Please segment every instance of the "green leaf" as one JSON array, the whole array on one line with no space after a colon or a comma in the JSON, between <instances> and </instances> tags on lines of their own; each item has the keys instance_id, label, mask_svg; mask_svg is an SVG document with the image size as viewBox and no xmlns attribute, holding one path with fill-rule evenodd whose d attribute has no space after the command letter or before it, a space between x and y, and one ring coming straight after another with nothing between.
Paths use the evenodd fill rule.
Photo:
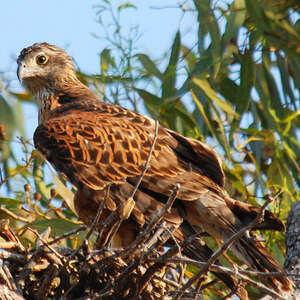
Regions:
<instances>
[{"instance_id":1,"label":"green leaf","mask_svg":"<svg viewBox=\"0 0 300 300\"><path fill-rule=\"evenodd\" d=\"M24 127L25 122L23 109L23 103L19 101L13 105L13 109L16 116L18 116L16 119L16 126L18 129L18 131L22 137L24 137L26 136L25 129L25 125Z\"/></svg>"},{"instance_id":2,"label":"green leaf","mask_svg":"<svg viewBox=\"0 0 300 300\"><path fill-rule=\"evenodd\" d=\"M270 97L269 101L270 106L278 112L278 114L282 116L284 111L278 89L278 85L277 85L273 75L271 72L271 65L268 60L266 56L262 56L264 57L263 62L263 69L268 90L268 94Z\"/></svg>"},{"instance_id":3,"label":"green leaf","mask_svg":"<svg viewBox=\"0 0 300 300\"><path fill-rule=\"evenodd\" d=\"M194 67L197 61L197 58L195 54L192 50L187 47L183 45L181 45L181 48L180 48L183 54L183 57L187 62L188 67L190 71L193 70Z\"/></svg>"},{"instance_id":4,"label":"green leaf","mask_svg":"<svg viewBox=\"0 0 300 300\"><path fill-rule=\"evenodd\" d=\"M221 37L217 20L215 15L211 7L211 0L203 0L199 1L193 1L197 9L198 15L198 22L202 25L199 27L204 27L206 32L208 33L211 40L211 42L208 50L213 62L212 69L213 67L213 73L211 77L216 78L220 70L221 64Z\"/></svg>"},{"instance_id":5,"label":"green leaf","mask_svg":"<svg viewBox=\"0 0 300 300\"><path fill-rule=\"evenodd\" d=\"M53 171L52 174L53 176L57 191L67 204L67 205L72 211L76 216L77 214L77 213L74 206L74 193L66 187L66 186L58 177Z\"/></svg>"},{"instance_id":6,"label":"green leaf","mask_svg":"<svg viewBox=\"0 0 300 300\"><path fill-rule=\"evenodd\" d=\"M223 77L219 84L219 91L223 96L226 100L228 100L231 104L236 105L240 100L239 93L240 87L231 79L227 77Z\"/></svg>"},{"instance_id":7,"label":"green leaf","mask_svg":"<svg viewBox=\"0 0 300 300\"><path fill-rule=\"evenodd\" d=\"M16 128L16 124L15 117L14 113L11 107L6 100L1 94L0 96L0 124L4 125L4 129L6 134L6 139L9 140L11 139L14 132Z\"/></svg>"},{"instance_id":8,"label":"green leaf","mask_svg":"<svg viewBox=\"0 0 300 300\"><path fill-rule=\"evenodd\" d=\"M257 79L255 83L255 88L259 95L260 102L252 102L255 106L257 108L257 112L260 120L262 124L263 128L277 130L277 124L275 119L274 121L274 113L272 116L272 106L271 106L273 101L271 93L268 82L271 83L272 79L267 80L266 78L270 76L264 71L264 67L260 65L256 70L257 70ZM274 110L276 111L276 106L278 107L276 104ZM272 93L274 92L273 90ZM278 101L277 99L276 102Z\"/></svg>"},{"instance_id":9,"label":"green leaf","mask_svg":"<svg viewBox=\"0 0 300 300\"><path fill-rule=\"evenodd\" d=\"M198 125L193 115L187 111L185 107L179 99L176 100L171 102L166 103L162 107L160 113L160 119L163 124L166 122L168 124L167 126L180 133L184 135L186 135L191 131L195 129Z\"/></svg>"},{"instance_id":10,"label":"green leaf","mask_svg":"<svg viewBox=\"0 0 300 300\"><path fill-rule=\"evenodd\" d=\"M194 103L195 101L196 106L200 112L205 122L209 128L212 133L213 135L215 131L211 124L211 122L209 121L205 112L205 110L202 104L199 100L196 95L192 90L191 92L192 96Z\"/></svg>"},{"instance_id":11,"label":"green leaf","mask_svg":"<svg viewBox=\"0 0 300 300\"><path fill-rule=\"evenodd\" d=\"M230 7L230 13L228 17L227 18L227 22L224 35L223 36L223 47L225 46L226 47L229 42L233 39L237 40L237 35L245 20L246 16L245 1L243 0L235 0L231 6Z\"/></svg>"},{"instance_id":12,"label":"green leaf","mask_svg":"<svg viewBox=\"0 0 300 300\"><path fill-rule=\"evenodd\" d=\"M175 106L174 107L174 113L182 119L185 126L190 126L188 127L192 128L198 125L197 124L197 123L193 116L181 105L177 105Z\"/></svg>"},{"instance_id":13,"label":"green leaf","mask_svg":"<svg viewBox=\"0 0 300 300\"><path fill-rule=\"evenodd\" d=\"M288 62L288 71L289 69L293 77L294 84L296 88L300 89L300 60L298 59L290 59Z\"/></svg>"},{"instance_id":14,"label":"green leaf","mask_svg":"<svg viewBox=\"0 0 300 300\"><path fill-rule=\"evenodd\" d=\"M153 118L157 119L160 111L161 105L163 104L163 100L155 95L145 90L136 88L135 90L137 91L140 97L144 100L144 104L146 108Z\"/></svg>"},{"instance_id":15,"label":"green leaf","mask_svg":"<svg viewBox=\"0 0 300 300\"><path fill-rule=\"evenodd\" d=\"M214 64L209 50L207 50L202 53L201 57L197 58L197 61L194 68L191 72L191 76L189 77L194 77L203 76L210 77L210 71Z\"/></svg>"},{"instance_id":16,"label":"green leaf","mask_svg":"<svg viewBox=\"0 0 300 300\"><path fill-rule=\"evenodd\" d=\"M108 49L104 49L101 53L100 55L101 61L101 72L102 74L106 74L108 70L110 65L113 66L115 66L115 63L113 58L111 57L110 52L112 50Z\"/></svg>"},{"instance_id":17,"label":"green leaf","mask_svg":"<svg viewBox=\"0 0 300 300\"><path fill-rule=\"evenodd\" d=\"M294 37L300 42L300 37L298 33L296 31L294 27L289 24L285 19L284 21L283 15L277 14L269 9L265 9L264 12L267 18L271 19L271 20L275 21L276 24L283 29L289 34Z\"/></svg>"},{"instance_id":18,"label":"green leaf","mask_svg":"<svg viewBox=\"0 0 300 300\"><path fill-rule=\"evenodd\" d=\"M162 73L159 70L156 65L147 55L143 54L137 54L134 56L138 58L138 59L142 64L146 71L150 74L155 76L160 79L164 78L163 77Z\"/></svg>"},{"instance_id":19,"label":"green leaf","mask_svg":"<svg viewBox=\"0 0 300 300\"><path fill-rule=\"evenodd\" d=\"M0 197L0 206L3 205L4 205L8 208L14 208L18 207L18 206L23 204L23 201L19 200L19 199L4 197Z\"/></svg>"},{"instance_id":20,"label":"green leaf","mask_svg":"<svg viewBox=\"0 0 300 300\"><path fill-rule=\"evenodd\" d=\"M300 114L300 110L298 111L296 111L289 114L285 119L281 120L282 123L286 123L286 127L285 128L282 132L282 134L283 136L288 135L292 126L292 121L296 119Z\"/></svg>"},{"instance_id":21,"label":"green leaf","mask_svg":"<svg viewBox=\"0 0 300 300\"><path fill-rule=\"evenodd\" d=\"M179 30L176 34L172 47L171 53L168 65L163 75L162 94L162 98L167 98L171 96L175 91L175 85L176 77L177 65L179 57L180 51L180 33Z\"/></svg>"},{"instance_id":22,"label":"green leaf","mask_svg":"<svg viewBox=\"0 0 300 300\"><path fill-rule=\"evenodd\" d=\"M279 52L276 53L277 59L277 63L280 74L282 86L284 93L283 95L286 99L287 102L287 96L290 97L291 100L294 104L295 102L295 97L291 84L290 76L288 68L288 60L283 57Z\"/></svg>"},{"instance_id":23,"label":"green leaf","mask_svg":"<svg viewBox=\"0 0 300 300\"><path fill-rule=\"evenodd\" d=\"M30 227L34 229L37 229L40 233L44 231L50 226L52 231L52 232L55 236L65 234L63 233L68 232L77 228L78 228L79 225L60 218L55 218L57 219L49 219L51 220L45 219L40 219L31 223L26 225L25 227Z\"/></svg>"},{"instance_id":24,"label":"green leaf","mask_svg":"<svg viewBox=\"0 0 300 300\"><path fill-rule=\"evenodd\" d=\"M295 153L294 152L285 141L282 141L282 145L284 149L288 156L289 157L295 160L296 158L297 160L297 157Z\"/></svg>"},{"instance_id":25,"label":"green leaf","mask_svg":"<svg viewBox=\"0 0 300 300\"><path fill-rule=\"evenodd\" d=\"M255 83L256 77L255 68L255 64L252 57L252 53L250 51L246 50L244 54L241 56L241 61L240 82L239 96L240 100L236 103L237 113L241 114L247 110L250 102L250 96L251 90L253 87Z\"/></svg>"},{"instance_id":26,"label":"green leaf","mask_svg":"<svg viewBox=\"0 0 300 300\"><path fill-rule=\"evenodd\" d=\"M35 185L36 191L41 193L43 197L42 201L44 205L50 198L50 187L47 186L45 182L44 173L42 167L42 162L44 161L44 157L41 155L39 151L35 150L32 151L33 163L33 168L32 173Z\"/></svg>"},{"instance_id":27,"label":"green leaf","mask_svg":"<svg viewBox=\"0 0 300 300\"><path fill-rule=\"evenodd\" d=\"M216 93L211 87L209 83L206 79L193 78L193 82L199 87L200 87L210 100L214 102L225 112L237 118L239 117L239 114L235 112L231 106L219 97Z\"/></svg>"}]
</instances>

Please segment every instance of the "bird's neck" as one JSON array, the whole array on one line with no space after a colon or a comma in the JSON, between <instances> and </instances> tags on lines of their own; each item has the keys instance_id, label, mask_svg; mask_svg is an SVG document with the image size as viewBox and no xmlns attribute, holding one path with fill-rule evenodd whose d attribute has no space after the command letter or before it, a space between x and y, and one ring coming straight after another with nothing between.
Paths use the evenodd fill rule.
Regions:
<instances>
[{"instance_id":1,"label":"bird's neck","mask_svg":"<svg viewBox=\"0 0 300 300\"><path fill-rule=\"evenodd\" d=\"M35 95L34 93L34 97L38 105L39 111L39 125L48 119L51 112L53 110L61 105L59 102L59 97L54 94L54 93L47 90L39 90Z\"/></svg>"},{"instance_id":2,"label":"bird's neck","mask_svg":"<svg viewBox=\"0 0 300 300\"><path fill-rule=\"evenodd\" d=\"M38 114L38 118L39 124L43 123L45 121L50 117L51 112L61 105L59 102L59 96L54 93L47 90L39 90L34 96L35 99L38 105L39 110Z\"/></svg>"},{"instance_id":3,"label":"bird's neck","mask_svg":"<svg viewBox=\"0 0 300 300\"><path fill-rule=\"evenodd\" d=\"M88 87L83 84L78 80L78 82L73 82L69 85L65 85L63 88L55 89L40 89L33 94L34 97L38 105L39 109L39 124L40 124L46 121L51 117L51 113L59 107L60 107L71 102L78 101L83 101L86 99L92 99L99 100L92 92Z\"/></svg>"}]
</instances>

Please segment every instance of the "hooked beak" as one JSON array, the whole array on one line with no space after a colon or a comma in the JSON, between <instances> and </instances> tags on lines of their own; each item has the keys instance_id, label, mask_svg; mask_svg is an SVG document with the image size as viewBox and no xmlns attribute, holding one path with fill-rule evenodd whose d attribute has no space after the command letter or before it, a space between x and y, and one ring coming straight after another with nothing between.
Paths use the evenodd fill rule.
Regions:
<instances>
[{"instance_id":1,"label":"hooked beak","mask_svg":"<svg viewBox=\"0 0 300 300\"><path fill-rule=\"evenodd\" d=\"M19 63L18 65L17 72L17 76L20 82L22 83L22 82L24 71L26 67L25 63Z\"/></svg>"},{"instance_id":2,"label":"hooked beak","mask_svg":"<svg viewBox=\"0 0 300 300\"><path fill-rule=\"evenodd\" d=\"M17 76L20 82L23 83L24 79L31 77L33 74L32 70L29 70L31 69L25 66L27 65L23 62L20 62L18 65L17 72Z\"/></svg>"}]
</instances>

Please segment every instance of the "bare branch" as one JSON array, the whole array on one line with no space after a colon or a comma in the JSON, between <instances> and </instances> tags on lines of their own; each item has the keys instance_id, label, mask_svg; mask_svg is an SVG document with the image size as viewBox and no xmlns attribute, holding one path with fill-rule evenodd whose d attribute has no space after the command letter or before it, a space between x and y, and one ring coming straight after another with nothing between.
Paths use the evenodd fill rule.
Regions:
<instances>
[{"instance_id":1,"label":"bare branch","mask_svg":"<svg viewBox=\"0 0 300 300\"><path fill-rule=\"evenodd\" d=\"M122 258L128 256L130 252L134 249L137 249L137 246L144 243L144 239L148 236L155 226L160 222L163 217L172 206L178 194L180 187L178 183L173 189L171 194L165 206L161 210L156 213L146 228L142 233L138 235L136 239L132 242L132 244L127 247L122 254Z\"/></svg>"},{"instance_id":2,"label":"bare branch","mask_svg":"<svg viewBox=\"0 0 300 300\"><path fill-rule=\"evenodd\" d=\"M239 270L235 269L233 270L229 268L214 264L209 267L211 271L221 272L233 275L233 276L254 286L266 293L274 297L278 297L278 299L286 300L286 298L277 293L272 289L269 288L260 282L258 282L244 275L245 274L253 276L255 275L267 277L279 276L288 275L284 272L277 272L269 273L252 271L248 271L240 269ZM194 265L201 268L205 267L207 263L203 262L196 261L188 258L180 258L176 257L170 258L165 258L162 257L158 258L150 258L149 260L153 261L157 261L159 262L164 260L165 263L182 263Z\"/></svg>"},{"instance_id":3,"label":"bare branch","mask_svg":"<svg viewBox=\"0 0 300 300\"><path fill-rule=\"evenodd\" d=\"M158 135L158 132L159 124L157 120L155 122L155 131L154 136L150 150L145 164L141 174L139 177L130 197L130 198L134 198L134 196L145 174L149 166L150 160L155 146Z\"/></svg>"}]
</instances>

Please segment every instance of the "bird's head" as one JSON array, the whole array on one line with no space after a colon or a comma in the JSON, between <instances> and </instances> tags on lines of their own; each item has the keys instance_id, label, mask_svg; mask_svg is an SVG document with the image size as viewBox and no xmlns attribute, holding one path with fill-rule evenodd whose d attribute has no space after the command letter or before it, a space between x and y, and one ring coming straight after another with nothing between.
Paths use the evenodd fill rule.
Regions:
<instances>
[{"instance_id":1,"label":"bird's head","mask_svg":"<svg viewBox=\"0 0 300 300\"><path fill-rule=\"evenodd\" d=\"M22 84L34 95L42 91L54 92L55 91L59 92L64 89L64 86L77 79L75 70L71 59L62 49L44 42L45 43L36 43L29 47L23 49L20 54L17 61L18 67L17 75Z\"/></svg>"}]
</instances>

